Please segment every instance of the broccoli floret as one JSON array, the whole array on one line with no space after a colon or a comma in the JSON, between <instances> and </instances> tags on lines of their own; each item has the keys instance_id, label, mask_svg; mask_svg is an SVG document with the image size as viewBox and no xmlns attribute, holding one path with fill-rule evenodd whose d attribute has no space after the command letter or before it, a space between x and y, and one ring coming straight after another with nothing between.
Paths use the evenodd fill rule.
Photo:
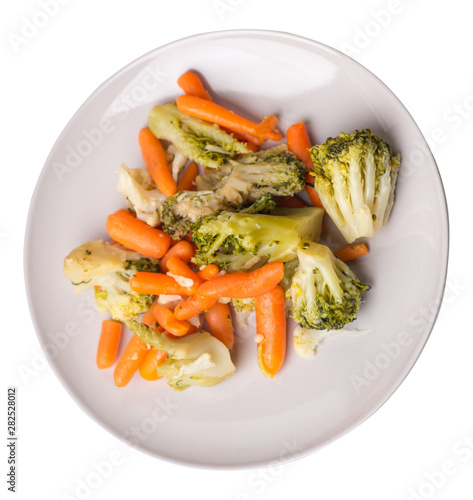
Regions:
<instances>
[{"instance_id":1,"label":"broccoli floret","mask_svg":"<svg viewBox=\"0 0 473 500\"><path fill-rule=\"evenodd\" d=\"M312 207L284 209L284 215L274 215L241 213L235 213L223 211L216 215L201 217L193 227L193 234L192 238L197 247L197 251L193 261L198 264L215 264L231 272L241 270L248 270L265 262L276 261L287 262L296 258L298 244L306 239L317 240L320 235L323 209Z\"/></svg>"},{"instance_id":2,"label":"broccoli floret","mask_svg":"<svg viewBox=\"0 0 473 500\"><path fill-rule=\"evenodd\" d=\"M290 291L292 303L292 314L295 321L305 328L335 330L356 319L357 312L361 304L364 292L370 289L370 285L362 284L346 264L334 256L328 247L318 243L305 241L299 247L297 251L299 266L292 280Z\"/></svg>"},{"instance_id":3,"label":"broccoli floret","mask_svg":"<svg viewBox=\"0 0 473 500\"><path fill-rule=\"evenodd\" d=\"M136 335L155 348L166 352L168 356L164 362L157 367L158 373L168 379L168 383L174 390L182 390L192 385L207 387L214 386L234 374L235 367L231 360L228 348L216 338L206 331L201 331L181 338L173 339L136 321L126 322L127 327Z\"/></svg>"},{"instance_id":4,"label":"broccoli floret","mask_svg":"<svg viewBox=\"0 0 473 500\"><path fill-rule=\"evenodd\" d=\"M126 201L127 207L135 212L138 219L142 220L151 226L155 227L160 224L160 219L158 211L159 207L164 203L167 198L157 187L151 177L147 169L130 169L123 163L118 170L118 182L117 189L122 194Z\"/></svg>"},{"instance_id":5,"label":"broccoli floret","mask_svg":"<svg viewBox=\"0 0 473 500\"><path fill-rule=\"evenodd\" d=\"M294 155L288 151L286 145L281 145L270 149L244 155L234 160L230 160L217 171L200 176L196 180L197 189L211 189L235 206L253 202L265 194L270 194L277 197L291 196L305 188L306 169L303 163Z\"/></svg>"},{"instance_id":6,"label":"broccoli floret","mask_svg":"<svg viewBox=\"0 0 473 500\"><path fill-rule=\"evenodd\" d=\"M212 214L227 207L224 199L212 191L180 191L167 199L160 208L159 211L164 231L169 234L172 238L177 239L181 238L191 231L193 225L200 217Z\"/></svg>"},{"instance_id":7,"label":"broccoli floret","mask_svg":"<svg viewBox=\"0 0 473 500\"><path fill-rule=\"evenodd\" d=\"M100 312L109 312L114 320L123 322L136 317L149 308L155 297L151 295L139 294L131 290L129 280L137 271L160 272L157 259L147 258L118 244L111 245L99 240L86 243L73 250L66 258L64 262L64 274L75 286L75 291L78 292L92 286L95 288L95 296Z\"/></svg>"},{"instance_id":8,"label":"broccoli floret","mask_svg":"<svg viewBox=\"0 0 473 500\"><path fill-rule=\"evenodd\" d=\"M188 115L181 113L175 104L156 105L148 115L148 125L150 129L157 138L169 141L188 158L207 168L217 168L228 159L250 152L245 144L237 140L231 135L225 132L216 125Z\"/></svg>"},{"instance_id":9,"label":"broccoli floret","mask_svg":"<svg viewBox=\"0 0 473 500\"><path fill-rule=\"evenodd\" d=\"M394 192L400 164L400 154L394 156L390 147L384 140L372 134L369 129L355 131L351 134L340 133L338 137L328 139L325 144L313 146L310 150L313 166L314 185L327 212L349 243L360 237L371 236L385 225L389 217L394 201Z\"/></svg>"}]
</instances>

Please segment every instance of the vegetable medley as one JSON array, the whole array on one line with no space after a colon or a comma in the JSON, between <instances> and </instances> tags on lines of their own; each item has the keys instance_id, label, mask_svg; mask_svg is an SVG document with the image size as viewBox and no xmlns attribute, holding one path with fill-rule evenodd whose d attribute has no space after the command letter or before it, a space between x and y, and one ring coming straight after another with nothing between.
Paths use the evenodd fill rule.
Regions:
<instances>
[{"instance_id":1,"label":"vegetable medley","mask_svg":"<svg viewBox=\"0 0 473 500\"><path fill-rule=\"evenodd\" d=\"M114 384L123 388L137 372L146 380L165 378L173 389L182 390L192 385L213 386L233 375L235 368L230 355L234 347L233 317L242 322L247 314L256 314L256 359L264 377L274 377L283 365L287 347L287 318L292 317L298 325L293 334L294 350L303 357L313 356L319 341L355 320L369 285L360 281L346 262L369 253L366 245L355 240L372 236L387 223L394 201L394 195L400 160L385 141L364 128L327 139L324 144L312 145L303 121L287 129L285 139L277 129L278 119L272 114L255 123L215 103L197 74L187 71L176 81L184 93L172 103L155 106L149 113L147 126L138 132L138 140L145 168L118 167L118 190L122 193L126 206L109 215L104 225L110 241L90 241L73 250L64 260L64 272L77 292L93 286L98 308L109 317L103 321L97 351L97 367L103 369L114 367ZM319 242L324 216L331 218L349 245L335 251ZM123 324L134 334L119 356ZM312 204L308 205L297 195L305 191Z\"/></svg>"}]
</instances>

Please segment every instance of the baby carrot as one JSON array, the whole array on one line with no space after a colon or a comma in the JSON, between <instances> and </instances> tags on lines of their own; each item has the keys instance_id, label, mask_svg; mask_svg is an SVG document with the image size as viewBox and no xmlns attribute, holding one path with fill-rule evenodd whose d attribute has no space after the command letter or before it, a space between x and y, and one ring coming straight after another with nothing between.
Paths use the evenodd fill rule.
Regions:
<instances>
[{"instance_id":1,"label":"baby carrot","mask_svg":"<svg viewBox=\"0 0 473 500\"><path fill-rule=\"evenodd\" d=\"M171 196L177 192L177 187L171 173L164 149L159 140L148 128L142 128L139 134L139 143L145 165L154 181L161 192L168 197Z\"/></svg>"},{"instance_id":2,"label":"baby carrot","mask_svg":"<svg viewBox=\"0 0 473 500\"><path fill-rule=\"evenodd\" d=\"M168 269L166 264L169 259L174 256L178 256L184 263L189 263L195 254L195 245L189 241L185 240L181 240L171 247L161 259L159 264L162 272L165 273L169 270Z\"/></svg>"},{"instance_id":3,"label":"baby carrot","mask_svg":"<svg viewBox=\"0 0 473 500\"><path fill-rule=\"evenodd\" d=\"M97 349L96 362L99 369L103 369L111 367L115 362L117 355L122 332L122 325L120 322L109 320L105 320L102 322L101 333Z\"/></svg>"},{"instance_id":4,"label":"baby carrot","mask_svg":"<svg viewBox=\"0 0 473 500\"><path fill-rule=\"evenodd\" d=\"M333 254L343 261L347 261L351 260L360 256L366 255L369 251L365 243L349 245L340 249Z\"/></svg>"},{"instance_id":5,"label":"baby carrot","mask_svg":"<svg viewBox=\"0 0 473 500\"><path fill-rule=\"evenodd\" d=\"M160 258L165 254L169 247L171 242L171 237L163 231L149 226L144 222L136 218L132 213L125 209L121 209L107 217L106 226L106 230L110 237L127 248L134 250L148 257L156 258Z\"/></svg>"},{"instance_id":6,"label":"baby carrot","mask_svg":"<svg viewBox=\"0 0 473 500\"><path fill-rule=\"evenodd\" d=\"M129 281L130 286L133 291L141 294L154 295L159 295L163 294L168 295L179 295L183 296L188 295L184 288L180 286L174 278L165 274L149 272L137 272Z\"/></svg>"},{"instance_id":7,"label":"baby carrot","mask_svg":"<svg viewBox=\"0 0 473 500\"><path fill-rule=\"evenodd\" d=\"M232 349L234 344L234 332L229 305L217 301L213 306L208 309L204 314L212 335L222 342L228 349Z\"/></svg>"},{"instance_id":8,"label":"baby carrot","mask_svg":"<svg viewBox=\"0 0 473 500\"><path fill-rule=\"evenodd\" d=\"M258 124L250 121L219 105L198 97L184 95L178 97L176 101L177 107L181 112L236 131L246 133L260 138L278 141L282 138L280 134L273 130L268 131L259 135L254 131Z\"/></svg>"},{"instance_id":9,"label":"baby carrot","mask_svg":"<svg viewBox=\"0 0 473 500\"><path fill-rule=\"evenodd\" d=\"M119 359L114 371L114 377L115 385L119 387L124 387L129 383L145 357L148 351L148 347L147 344L134 334L128 343Z\"/></svg>"},{"instance_id":10,"label":"baby carrot","mask_svg":"<svg viewBox=\"0 0 473 500\"><path fill-rule=\"evenodd\" d=\"M311 143L304 122L298 122L298 123L291 125L288 129L286 134L288 147L289 151L296 155L305 165L309 173L313 166L309 150L311 147ZM307 172L305 190L311 200L313 205L317 207L322 207L322 203L318 194L313 186L313 177Z\"/></svg>"},{"instance_id":11,"label":"baby carrot","mask_svg":"<svg viewBox=\"0 0 473 500\"><path fill-rule=\"evenodd\" d=\"M260 268L250 272L236 272L218 276L202 283L194 295L183 300L176 306L174 313L176 318L181 320L185 320L201 311L205 311L214 305L220 297L239 298L253 298L267 292L273 288L283 279L284 273L284 267L283 263L277 261L266 264Z\"/></svg>"},{"instance_id":12,"label":"baby carrot","mask_svg":"<svg viewBox=\"0 0 473 500\"><path fill-rule=\"evenodd\" d=\"M214 264L209 264L204 267L204 268L197 271L197 273L203 281L205 281L215 277L220 271L220 269Z\"/></svg>"},{"instance_id":13,"label":"baby carrot","mask_svg":"<svg viewBox=\"0 0 473 500\"><path fill-rule=\"evenodd\" d=\"M192 282L193 283L186 287L184 283L179 283L178 278L176 279L182 288L186 293L186 295L193 295L197 290L203 281L198 274L191 270L187 264L177 256L173 256L167 261L166 265L169 271L172 275L184 278Z\"/></svg>"},{"instance_id":14,"label":"baby carrot","mask_svg":"<svg viewBox=\"0 0 473 500\"><path fill-rule=\"evenodd\" d=\"M205 88L199 76L193 72L187 71L178 78L177 82L180 88L183 90L186 95L196 96L207 100L212 101L212 98L208 92Z\"/></svg>"},{"instance_id":15,"label":"baby carrot","mask_svg":"<svg viewBox=\"0 0 473 500\"><path fill-rule=\"evenodd\" d=\"M166 360L167 354L166 352L151 347L146 354L142 362L139 367L139 372L142 378L149 381L155 381L163 377L157 373L157 366L161 364Z\"/></svg>"},{"instance_id":16,"label":"baby carrot","mask_svg":"<svg viewBox=\"0 0 473 500\"><path fill-rule=\"evenodd\" d=\"M177 191L192 191L196 189L194 182L197 176L198 172L197 165L193 162L191 162L184 172L181 178L178 183L177 187Z\"/></svg>"},{"instance_id":17,"label":"baby carrot","mask_svg":"<svg viewBox=\"0 0 473 500\"><path fill-rule=\"evenodd\" d=\"M273 378L283 365L285 357L286 349L286 326L285 295L283 289L278 285L265 294L255 297L255 311L257 340L259 340L257 346L257 356L260 369L265 376Z\"/></svg>"},{"instance_id":18,"label":"baby carrot","mask_svg":"<svg viewBox=\"0 0 473 500\"><path fill-rule=\"evenodd\" d=\"M161 327L168 332L176 336L180 337L189 333L191 326L187 321L182 321L176 318L171 310L159 304L155 303L153 309L153 313L156 320Z\"/></svg>"}]
</instances>

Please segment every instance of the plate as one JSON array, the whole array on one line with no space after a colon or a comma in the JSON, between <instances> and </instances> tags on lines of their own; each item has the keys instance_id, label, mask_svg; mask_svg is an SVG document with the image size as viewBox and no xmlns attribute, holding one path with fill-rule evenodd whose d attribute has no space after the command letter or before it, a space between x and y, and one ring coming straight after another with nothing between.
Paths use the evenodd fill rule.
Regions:
<instances>
[{"instance_id":1,"label":"plate","mask_svg":"<svg viewBox=\"0 0 473 500\"><path fill-rule=\"evenodd\" d=\"M448 225L446 203L438 169L422 135L411 116L390 90L367 69L332 48L288 33L240 30L208 33L186 38L156 49L128 65L100 86L75 114L54 145L42 171L30 207L25 246L25 273L30 310L40 343L54 371L80 407L112 434L143 451L170 462L208 468L243 468L273 465L309 454L362 423L389 398L409 372L424 347L436 319L445 284L448 248ZM238 329L234 360L238 370L232 378L212 388L191 388L177 394L162 381L150 383L136 376L127 387L118 389L113 384L112 369L99 371L95 365L95 352L102 316L98 313L90 290L76 295L62 273L63 257L83 242L106 237L104 223L108 214L125 205L116 188L118 166L124 161L129 167L143 167L136 138L154 104L173 101L180 92L175 80L188 69L200 71L220 103L255 119L273 112L279 116L281 130L300 120L306 121L312 141L322 143L328 137L366 127L382 137L403 157L394 208L387 226L369 240L370 254L352 265L361 280L372 285L353 328L369 330L362 334L341 333L321 342L314 359L302 359L293 352L290 338L286 364L273 380L264 378L258 370L253 330ZM335 246L343 242L334 229L329 243Z\"/></svg>"}]
</instances>

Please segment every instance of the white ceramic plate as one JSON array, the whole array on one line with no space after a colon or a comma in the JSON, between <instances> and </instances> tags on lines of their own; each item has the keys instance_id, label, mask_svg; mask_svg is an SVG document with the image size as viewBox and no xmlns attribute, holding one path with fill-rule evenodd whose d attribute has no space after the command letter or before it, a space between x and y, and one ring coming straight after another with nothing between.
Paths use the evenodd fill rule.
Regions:
<instances>
[{"instance_id":1,"label":"white ceramic plate","mask_svg":"<svg viewBox=\"0 0 473 500\"><path fill-rule=\"evenodd\" d=\"M398 99L370 72L346 56L316 42L285 33L246 30L209 33L184 39L159 48L130 64L100 86L72 118L54 146L39 179L31 205L26 238L25 267L30 308L39 339L56 374L80 406L108 431L151 455L177 463L214 468L232 468L270 465L306 455L361 423L386 401L412 368L433 327L444 289L448 248L448 228L446 204L438 170L417 125ZM290 338L286 364L273 381L262 376L257 365L254 331L239 331L235 356L236 372L232 378L213 388L192 388L177 394L162 381L150 383L137 376L126 388L115 388L111 369L100 371L95 367L95 352L102 316L96 312L90 290L76 295L62 273L63 259L70 250L86 241L106 237L104 223L107 215L124 205L121 196L116 190L117 168L123 161L131 167L143 167L136 138L153 104L172 101L180 92L175 79L189 68L200 71L220 103L255 119L273 112L280 117L280 130L299 120L307 122L312 141L322 143L328 137L366 127L386 139L403 158L394 210L387 226L369 241L370 254L352 265L359 278L372 285L354 327L371 329L362 335L337 335L322 342L314 359L300 359L293 351ZM333 248L343 242L337 232L328 226Z\"/></svg>"}]
</instances>

